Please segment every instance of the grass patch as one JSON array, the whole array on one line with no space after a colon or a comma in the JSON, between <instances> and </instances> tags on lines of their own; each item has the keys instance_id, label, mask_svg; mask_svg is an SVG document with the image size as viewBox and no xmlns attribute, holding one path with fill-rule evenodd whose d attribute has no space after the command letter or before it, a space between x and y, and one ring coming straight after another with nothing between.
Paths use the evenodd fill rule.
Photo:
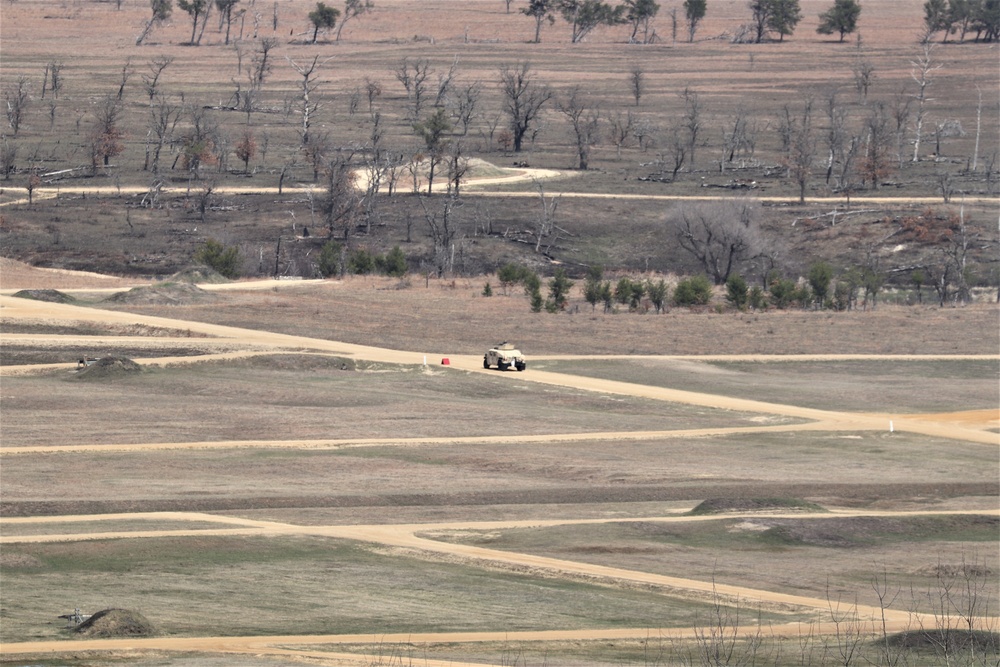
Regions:
<instances>
[{"instance_id":1,"label":"grass patch","mask_svg":"<svg viewBox=\"0 0 1000 667\"><path fill-rule=\"evenodd\" d=\"M677 360L638 359L632 360L539 361L534 367L550 371L620 381L821 409L869 412L933 412L995 408L1000 401L1000 363L993 361L953 360L914 361L906 360L805 362L791 361L747 362L703 362L691 359Z\"/></svg>"},{"instance_id":2,"label":"grass patch","mask_svg":"<svg viewBox=\"0 0 1000 667\"><path fill-rule=\"evenodd\" d=\"M636 590L626 590L436 562L428 562L376 553L349 541L304 537L223 538L210 537L103 540L89 542L18 545L23 558L35 558L39 564L29 571L3 569L5 618L1 633L4 642L62 637L51 621L70 602L87 613L112 606L138 610L165 635L227 635L418 632L686 625L705 606Z\"/></svg>"},{"instance_id":3,"label":"grass patch","mask_svg":"<svg viewBox=\"0 0 1000 667\"><path fill-rule=\"evenodd\" d=\"M721 498L704 500L688 513L693 516L737 512L801 511L806 512L826 512L825 508L817 504L797 498Z\"/></svg>"}]
</instances>

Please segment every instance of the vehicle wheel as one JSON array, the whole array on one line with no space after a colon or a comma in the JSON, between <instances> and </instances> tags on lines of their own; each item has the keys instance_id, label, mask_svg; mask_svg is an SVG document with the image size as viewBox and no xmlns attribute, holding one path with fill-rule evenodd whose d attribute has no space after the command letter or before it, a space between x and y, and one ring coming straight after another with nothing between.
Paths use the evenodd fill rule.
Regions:
<instances>
[{"instance_id":1,"label":"vehicle wheel","mask_svg":"<svg viewBox=\"0 0 1000 667\"><path fill-rule=\"evenodd\" d=\"M527 364L523 362L519 364L516 364L516 370L520 372L525 370Z\"/></svg>"},{"instance_id":2,"label":"vehicle wheel","mask_svg":"<svg viewBox=\"0 0 1000 667\"><path fill-rule=\"evenodd\" d=\"M500 371L506 371L509 365L501 361L497 361L497 369Z\"/></svg>"},{"instance_id":3,"label":"vehicle wheel","mask_svg":"<svg viewBox=\"0 0 1000 667\"><path fill-rule=\"evenodd\" d=\"M484 369L489 369L490 367L490 365L487 358L485 357L484 356L483 365Z\"/></svg>"}]
</instances>

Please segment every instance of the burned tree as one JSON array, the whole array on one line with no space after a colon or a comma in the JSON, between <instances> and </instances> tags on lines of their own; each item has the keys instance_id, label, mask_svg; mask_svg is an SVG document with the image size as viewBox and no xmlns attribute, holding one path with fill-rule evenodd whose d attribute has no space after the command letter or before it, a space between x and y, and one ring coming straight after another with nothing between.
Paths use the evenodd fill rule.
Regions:
<instances>
[{"instance_id":1,"label":"burned tree","mask_svg":"<svg viewBox=\"0 0 1000 667\"><path fill-rule=\"evenodd\" d=\"M534 78L530 63L522 62L516 64L501 66L499 73L503 109L508 117L514 152L521 152L523 140L539 116L544 106L552 97L552 93L546 86L538 84Z\"/></svg>"},{"instance_id":2,"label":"burned tree","mask_svg":"<svg viewBox=\"0 0 1000 667\"><path fill-rule=\"evenodd\" d=\"M765 245L759 222L759 203L744 198L717 201L684 203L676 206L668 213L667 220L674 237L681 247L693 257L712 278L716 285L723 285L735 269L745 262L756 259Z\"/></svg>"}]
</instances>

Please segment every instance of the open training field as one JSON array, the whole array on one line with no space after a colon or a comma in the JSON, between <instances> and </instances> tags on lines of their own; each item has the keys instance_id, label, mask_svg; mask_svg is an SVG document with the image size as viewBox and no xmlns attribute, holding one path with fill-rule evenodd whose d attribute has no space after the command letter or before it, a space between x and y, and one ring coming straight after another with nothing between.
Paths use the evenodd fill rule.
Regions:
<instances>
[{"instance_id":1,"label":"open training field","mask_svg":"<svg viewBox=\"0 0 1000 667\"><path fill-rule=\"evenodd\" d=\"M750 327L745 315L672 314L644 318L657 328L638 336L630 319L611 314L516 314L502 335L529 341L537 327L541 348L524 373L484 370L474 347L487 314L476 312L487 300L469 287L392 289L390 279L204 285L200 297L173 305L109 303L108 279L30 269L8 261L7 274L13 282L65 280L78 301L66 305L0 295L4 341L2 361L2 656L5 663L116 664L532 665L707 664L704 652L730 647L733 658L757 655L757 665L839 664L850 647L858 660L905 659L908 664L991 664L996 660L1000 434L996 308L984 305L926 312L939 319L932 331L903 326L890 354L872 337L812 339L800 331L795 353L774 357L767 346L781 328L828 326L821 312L770 321L776 332L746 336L737 352L703 333L713 319ZM116 607L139 613L155 628L147 637L76 637L57 616L77 607L85 613ZM607 355L603 339L635 340L702 340L701 356ZM362 311L368 296L403 298L393 308L381 303L379 329L341 337L329 314ZM452 330L439 344L415 334L413 346L379 347L435 316ZM94 366L77 373L75 357L118 355L126 350L143 370ZM887 328L914 309L885 307L863 315Z\"/></svg>"},{"instance_id":2,"label":"open training field","mask_svg":"<svg viewBox=\"0 0 1000 667\"><path fill-rule=\"evenodd\" d=\"M732 43L749 14L744 0L710 0L694 40L687 42L681 2L662 2L651 44L629 44L626 26L599 28L575 45L563 20L544 25L538 45L523 0L376 0L372 10L310 44L312 0L241 0L228 43L215 12L194 47L189 16L179 7L136 46L151 9L147 1L14 0L0 4L1 87L6 109L24 91L24 114L0 142L0 665L185 667L318 665L404 667L678 665L995 665L1000 661L1000 342L996 224L1000 120L996 42L919 43L923 0L865 1L858 31L843 43L815 32L828 0L801 0L803 21L783 42ZM880 277L875 293L847 310L729 308L717 286L712 306L593 309L581 290L586 269L667 282L709 270L683 249L669 223L683 207L751 196L761 236L736 271L767 290L774 275L800 281L817 259L833 265L836 282ZM552 95L516 153L510 144L499 70L523 64ZM511 262L548 276L561 267L576 281L561 312L531 312L521 285L502 286L496 271ZM413 127L443 108L461 193L442 162L430 197L425 146ZM181 273L209 239L238 250L237 281L202 283ZM404 277L352 276L342 260L356 251L383 254L398 245L406 258ZM567 110L574 89L598 121L584 170ZM529 359L525 372L485 370L482 352L504 339L518 344ZM417 65L428 68L422 108L396 75ZM344 247L336 279L319 280L321 251L332 240ZM793 146L813 148L801 183L792 177ZM122 609L78 626L59 616ZM350 167L356 188L337 189L337 165ZM317 64L305 101L301 68ZM368 187L377 165L385 168L378 193ZM112 110L115 132L96 132ZM917 100L921 62L928 93Z\"/></svg>"},{"instance_id":3,"label":"open training field","mask_svg":"<svg viewBox=\"0 0 1000 667\"><path fill-rule=\"evenodd\" d=\"M348 22L338 42L329 34L310 44L309 1L249 2L226 42L213 14L198 46L190 46L191 20L180 8L139 47L134 42L150 15L148 2L55 2L19 0L3 6L4 90L11 95L22 80L28 97L19 131L4 135L7 163L0 199L5 255L33 264L131 275L168 276L189 264L193 252L209 238L239 248L241 275L318 276L317 257L329 233L352 251L384 252L400 244L412 272L476 275L516 260L549 272L553 260L576 274L595 264L618 270L687 273L700 270L662 224L681 198L748 196L764 201L769 251L777 266L741 266L746 277L761 278L770 267L796 277L818 258L845 268L880 258L891 283L907 285L913 267L931 267L942 244L933 229L961 216L971 238L994 240L998 173L997 44L934 40L927 55L920 44L922 1L870 2L844 44L815 32L826 0L802 0L802 22L783 43L733 44L730 37L750 18L744 0L711 0L693 42L688 43L680 3L661 3L653 44L627 44L628 26L597 28L583 43L571 44L569 27L562 19L543 29L541 43L533 45L534 21L500 0L453 2L379 1L371 12ZM451 255L443 261L428 220L442 217L445 197L430 201L408 195L427 186L426 148L412 126L431 114L437 102L449 115L448 147L461 153L468 180L450 214ZM377 151L393 165L377 196L364 197L362 219L330 223L322 212L329 160L346 159L363 177L374 156ZM501 138L507 131L499 68L529 62L532 81L552 93L517 154ZM803 194L790 174L788 139L809 106L813 153ZM589 169L580 170L576 136L563 108L578 87L586 109L600 119L588 143ZM109 101L118 110L116 156L92 160L96 122ZM877 186L861 173L870 120L879 117L886 163ZM995 258L979 243L968 245L970 283L996 285ZM427 66L422 110L397 77L404 64ZM920 146L916 146L918 62L927 57ZM300 68L315 61L318 71L310 81L308 144ZM249 80L266 39L271 44L262 84L252 88ZM60 89L41 94L53 64L59 68ZM853 159L829 149L829 138L856 148ZM255 147L245 164L236 154L245 136ZM470 94L476 101L467 126L459 117ZM436 184L444 190L448 170L442 162ZM519 176L520 180L484 183L482 179ZM638 100L633 85L634 73L642 75ZM558 228L539 230L546 215ZM675 38L669 11L680 16ZM543 213L539 187L552 211Z\"/></svg>"}]
</instances>

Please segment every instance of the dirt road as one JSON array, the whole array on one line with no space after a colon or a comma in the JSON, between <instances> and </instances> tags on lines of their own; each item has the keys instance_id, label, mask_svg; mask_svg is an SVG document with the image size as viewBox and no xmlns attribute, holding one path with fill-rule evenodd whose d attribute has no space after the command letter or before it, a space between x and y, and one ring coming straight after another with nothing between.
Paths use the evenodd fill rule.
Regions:
<instances>
[{"instance_id":1,"label":"dirt road","mask_svg":"<svg viewBox=\"0 0 1000 667\"><path fill-rule=\"evenodd\" d=\"M161 513L89 515L11 519L4 522L14 525L136 520L213 523L234 527L217 529L165 530L3 536L0 544L118 539L149 539L188 536L307 535L353 540L394 548L416 558L447 557L469 565L527 571L544 576L614 585L641 584L668 596L710 600L716 597L745 600L775 613L816 612L816 619L810 623L794 622L769 626L774 635L819 634L838 630L819 621L821 613L829 611L829 600L689 579L441 541L431 537L451 531L495 530L632 521L674 523L745 518L745 514L731 514L604 519L465 522L426 524L319 526L246 519L193 512L165 512ZM286 649L282 647L372 643L368 635L308 635L203 638L99 639L71 642L24 642L0 646L0 655L37 655L73 651L159 650L307 656L327 665L366 664L350 654ZM694 638L693 628L632 628L626 629L564 631L488 632L381 635L378 641L389 644L458 643L520 641L557 641L659 637ZM884 622L891 633L918 626L931 628L936 621L932 615L851 605L864 626ZM824 520L851 517L903 517L960 514L984 514L1000 516L1000 511L936 512L842 511L827 513L796 513L795 518ZM754 518L790 516L782 513L759 513ZM427 665L464 663L427 661Z\"/></svg>"},{"instance_id":2,"label":"dirt road","mask_svg":"<svg viewBox=\"0 0 1000 667\"><path fill-rule=\"evenodd\" d=\"M3 519L5 525L135 519L209 522L219 524L218 528L116 532L3 535L0 544L197 535L311 535L353 540L388 547L417 558L450 558L474 565L534 571L550 576L621 585L625 583L646 585L667 595L705 599L715 594L759 602L773 610L818 612L829 609L828 600L662 575L434 540L434 534L459 530L486 530L566 524L570 521L488 522L382 525L304 525L184 512L166 513ZM9 456L58 451L65 454L86 450L229 447L350 447L383 444L405 446L458 441L469 443L640 439L758 431L845 430L885 430L892 429L993 446L1000 446L1000 435L995 430L1000 418L994 411L906 416L837 412L540 371L506 374L511 382L534 382L581 390L796 418L804 423L734 429L723 428L656 432L612 432L535 436L507 436L394 440L243 441L64 447L3 447L0 455ZM392 350L211 324L101 310L0 296L0 314L6 318L50 322L87 322L116 325L142 325L195 332L210 337L184 340L232 349L208 355L211 359L285 351L335 355L378 362L417 365L435 361L445 353ZM372 643L368 635L170 638L8 643L0 647L0 656L89 651L153 650L282 655L333 665L369 664L357 655L288 647ZM579 640L604 638L691 637L694 630L634 628L606 630L442 634L381 636L378 641L389 643ZM917 623L932 624L933 618L893 610L885 615L889 631L901 630ZM485 373L480 356L452 356L447 372ZM913 516L911 512L841 512L793 515L799 518L821 519L848 516ZM150 348L176 346L178 339L115 337L107 342L137 344ZM833 631L818 623L773 626L775 634ZM643 517L642 521L677 522L721 520L732 515L704 517L677 516ZM146 358L142 363L194 363L207 357ZM38 337L37 343L70 344L83 337ZM861 606L856 611L870 622L883 610ZM0 369L2 376L32 371L27 366ZM4 335L4 343L30 342L34 337ZM424 665L457 665L462 663L425 660ZM965 512L1000 516L1000 510ZM596 524L609 519L577 520Z\"/></svg>"}]
</instances>

